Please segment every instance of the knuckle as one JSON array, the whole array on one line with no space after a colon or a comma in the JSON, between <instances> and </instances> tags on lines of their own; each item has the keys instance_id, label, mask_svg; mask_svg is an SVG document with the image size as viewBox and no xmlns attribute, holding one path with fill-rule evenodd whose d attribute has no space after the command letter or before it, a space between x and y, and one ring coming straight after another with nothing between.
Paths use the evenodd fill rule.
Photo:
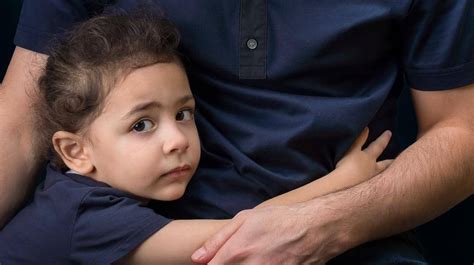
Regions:
<instances>
[{"instance_id":1,"label":"knuckle","mask_svg":"<svg viewBox=\"0 0 474 265\"><path fill-rule=\"evenodd\" d=\"M212 241L209 241L205 242L203 246L205 248L203 249L209 250L213 249L213 246L217 245L211 240Z\"/></svg>"},{"instance_id":2,"label":"knuckle","mask_svg":"<svg viewBox=\"0 0 474 265\"><path fill-rule=\"evenodd\" d=\"M249 210L243 210L239 212L235 217L237 218L241 218L245 217L249 215Z\"/></svg>"},{"instance_id":3,"label":"knuckle","mask_svg":"<svg viewBox=\"0 0 474 265\"><path fill-rule=\"evenodd\" d=\"M217 240L218 242L218 238L213 238L209 240L204 243L203 247L207 250L212 250L216 248L217 248L218 245Z\"/></svg>"},{"instance_id":4,"label":"knuckle","mask_svg":"<svg viewBox=\"0 0 474 265\"><path fill-rule=\"evenodd\" d=\"M237 261L241 261L245 259L250 256L253 252L253 249L249 247L242 247L238 249L237 249L232 256L232 260Z\"/></svg>"}]
</instances>

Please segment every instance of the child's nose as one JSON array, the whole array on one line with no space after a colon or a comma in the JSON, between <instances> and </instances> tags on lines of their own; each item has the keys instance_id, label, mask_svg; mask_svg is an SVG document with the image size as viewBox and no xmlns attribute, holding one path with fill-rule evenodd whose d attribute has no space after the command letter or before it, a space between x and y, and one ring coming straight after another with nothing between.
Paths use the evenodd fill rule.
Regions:
<instances>
[{"instance_id":1,"label":"child's nose","mask_svg":"<svg viewBox=\"0 0 474 265\"><path fill-rule=\"evenodd\" d=\"M163 151L165 154L169 154L174 152L181 153L185 151L189 146L189 142L186 136L179 127L175 126L170 126L169 131L167 134L165 141L163 145Z\"/></svg>"}]
</instances>

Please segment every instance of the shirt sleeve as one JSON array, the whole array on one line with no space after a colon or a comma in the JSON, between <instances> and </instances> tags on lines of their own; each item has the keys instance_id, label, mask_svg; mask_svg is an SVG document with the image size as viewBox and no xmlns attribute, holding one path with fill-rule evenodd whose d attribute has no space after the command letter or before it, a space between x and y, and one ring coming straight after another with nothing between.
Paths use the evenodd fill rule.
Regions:
<instances>
[{"instance_id":1,"label":"shirt sleeve","mask_svg":"<svg viewBox=\"0 0 474 265\"><path fill-rule=\"evenodd\" d=\"M48 46L55 37L68 30L76 23L83 21L100 11L101 6L95 2L105 2L103 1L78 1L56 0L24 0L14 41L15 45L30 50L41 53L47 54Z\"/></svg>"},{"instance_id":2,"label":"shirt sleeve","mask_svg":"<svg viewBox=\"0 0 474 265\"><path fill-rule=\"evenodd\" d=\"M137 200L133 198L121 195L119 191L112 195L109 189L95 189L83 198L77 214L74 226L72 230L71 247L71 259L78 264L110 264L118 260L128 254L160 229L170 222L170 220L157 214L152 210L143 205Z\"/></svg>"},{"instance_id":3,"label":"shirt sleeve","mask_svg":"<svg viewBox=\"0 0 474 265\"><path fill-rule=\"evenodd\" d=\"M415 89L424 90L443 90L468 85L474 82L474 0L414 0L411 10L403 22L401 32L403 41L403 65L408 84Z\"/></svg>"}]
</instances>

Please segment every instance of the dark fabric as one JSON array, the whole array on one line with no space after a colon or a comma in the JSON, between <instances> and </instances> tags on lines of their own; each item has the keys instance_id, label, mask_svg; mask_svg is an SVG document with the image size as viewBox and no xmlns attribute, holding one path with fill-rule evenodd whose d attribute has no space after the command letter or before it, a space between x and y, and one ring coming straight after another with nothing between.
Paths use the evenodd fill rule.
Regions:
<instances>
[{"instance_id":1,"label":"dark fabric","mask_svg":"<svg viewBox=\"0 0 474 265\"><path fill-rule=\"evenodd\" d=\"M228 218L242 209L252 207L264 200L304 184L329 172L364 127L369 123L372 140L385 129L395 130L396 102L401 89L406 85L422 90L452 89L474 82L474 39L474 0L415 0L381 1L377 0L317 1L306 0L284 1L264 1L159 0L163 11L177 24L182 36L181 51L185 56L192 89L198 104L197 121L203 146L201 165L182 199L172 203L157 204L167 216L183 218ZM42 1L26 0L16 37L16 45L45 53L50 38L93 14L82 1L48 0ZM243 11L251 9L252 4L265 9L265 19L259 17L258 24L266 21L265 36L265 74L253 80L241 75L241 52L246 44L241 28ZM394 138L383 157L392 157L400 151L400 144ZM116 5L127 10L142 1L122 0ZM258 48L263 48L257 37Z\"/></svg>"},{"instance_id":2,"label":"dark fabric","mask_svg":"<svg viewBox=\"0 0 474 265\"><path fill-rule=\"evenodd\" d=\"M266 60L267 50L266 39L267 29L267 7L266 0L241 0L240 21L240 56L239 77L242 79L266 79Z\"/></svg>"},{"instance_id":3,"label":"dark fabric","mask_svg":"<svg viewBox=\"0 0 474 265\"><path fill-rule=\"evenodd\" d=\"M39 186L31 203L19 212L0 233L0 261L1 265L22 264L110 264L124 256L134 249L170 221L166 218L158 215L148 208L142 205L135 197L83 176L71 174L65 175L48 168L44 184Z\"/></svg>"},{"instance_id":4,"label":"dark fabric","mask_svg":"<svg viewBox=\"0 0 474 265\"><path fill-rule=\"evenodd\" d=\"M361 131L368 123L371 129L370 141L386 129L395 130L395 122L397 96L407 80L417 89L436 90L442 83L444 89L465 85L473 81L474 76L471 66L474 60L473 44L474 20L474 2L468 0L394 1L359 0L341 1L319 1L317 5L312 1L185 1L160 0L160 8L181 30L182 40L180 49L187 59L190 83L198 104L197 122L203 144L201 165L182 199L164 206L169 216L196 218L228 218L243 209L252 207L264 200L304 184L329 172ZM15 44L38 51L47 51L46 45L51 37L94 13L87 9L86 1L49 0L40 2L29 0L24 3ZM242 11L249 10L252 6L258 14L266 9L266 79L239 79L242 41L241 35ZM393 157L401 150L395 138L382 157ZM122 0L117 2L116 7L129 10L143 1ZM429 77L430 83L423 81Z\"/></svg>"},{"instance_id":5,"label":"dark fabric","mask_svg":"<svg viewBox=\"0 0 474 265\"><path fill-rule=\"evenodd\" d=\"M400 235L367 243L352 249L333 259L326 264L330 265L427 265L428 263L424 258L419 244L412 233L405 233Z\"/></svg>"}]
</instances>

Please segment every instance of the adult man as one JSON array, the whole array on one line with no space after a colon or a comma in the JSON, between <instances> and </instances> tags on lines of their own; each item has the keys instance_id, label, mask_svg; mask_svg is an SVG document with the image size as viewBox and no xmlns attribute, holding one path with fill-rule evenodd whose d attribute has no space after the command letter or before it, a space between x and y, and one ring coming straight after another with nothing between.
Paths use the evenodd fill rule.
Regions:
<instances>
[{"instance_id":1,"label":"adult man","mask_svg":"<svg viewBox=\"0 0 474 265\"><path fill-rule=\"evenodd\" d=\"M266 199L310 181L331 169L363 127L369 124L373 136L384 130L393 129L396 97L406 80L411 87L420 127L420 140L398 156L392 166L374 179L355 187L301 204L244 212L194 256L197 261L206 262L217 252L210 264L288 264L323 263L349 249L366 242L404 231L433 218L473 193L474 118L474 46L474 2L469 0L389 1L365 0L331 1L258 1L254 0L228 1L170 1L159 1L164 11L178 26L182 34L181 50L189 60L190 82L200 110L197 120L203 145L201 166L183 199L175 203L157 205L158 210L171 217L214 218L229 217ZM28 91L34 91L34 78L44 61L48 42L52 36L102 10L99 1L25 0L16 38L16 50L0 93L2 123L0 139L5 147L0 157L2 217L6 214L7 205L22 198L26 186L35 167L33 134L30 121ZM402 242L389 240L376 243L386 249L382 251L371 245L363 251L346 254L362 263L397 263L418 264L418 255ZM129 9L142 1L119 1L116 6ZM396 142L392 144L385 156L395 156L399 151Z\"/></svg>"}]
</instances>

